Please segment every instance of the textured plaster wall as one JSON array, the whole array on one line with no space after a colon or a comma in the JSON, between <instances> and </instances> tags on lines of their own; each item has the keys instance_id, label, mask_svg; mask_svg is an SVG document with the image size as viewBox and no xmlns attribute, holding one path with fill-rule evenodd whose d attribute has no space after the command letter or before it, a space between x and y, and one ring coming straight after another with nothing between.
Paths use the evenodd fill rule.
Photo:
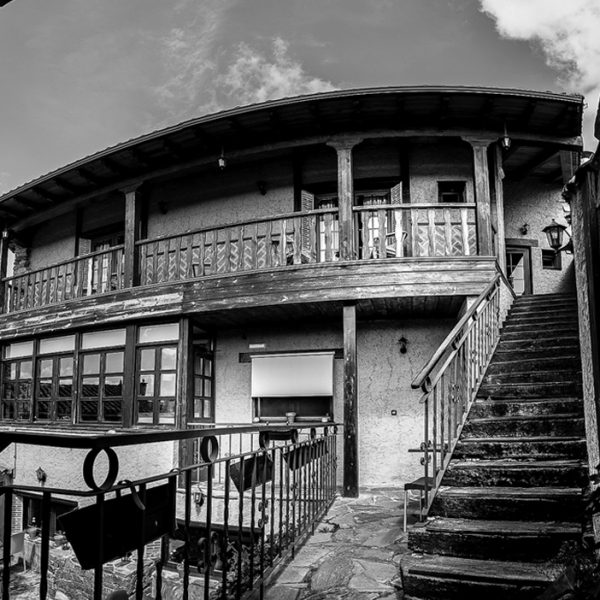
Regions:
<instances>
[{"instance_id":1,"label":"textured plaster wall","mask_svg":"<svg viewBox=\"0 0 600 600\"><path fill-rule=\"evenodd\" d=\"M60 487L76 489L88 489L83 479L82 469L87 450L69 449L13 444L0 454L0 465L14 469L14 484L39 486L36 476L36 471L40 466L47 474L46 486L51 487ZM167 472L174 467L174 442L164 442L116 449L119 460L119 470L117 480L133 480ZM101 453L96 460L94 474L96 482L101 483L106 478L107 466L105 454ZM84 504L90 500L78 500Z\"/></svg>"},{"instance_id":2,"label":"textured plaster wall","mask_svg":"<svg viewBox=\"0 0 600 600\"><path fill-rule=\"evenodd\" d=\"M473 156L471 147L465 142L436 140L428 143L421 142L412 144L410 148L409 164L411 203L434 203L438 201L438 181L466 181L466 201L471 203L475 201L473 186Z\"/></svg>"},{"instance_id":3,"label":"textured plaster wall","mask_svg":"<svg viewBox=\"0 0 600 600\"><path fill-rule=\"evenodd\" d=\"M73 258L75 253L75 241L76 217L73 211L72 213L51 219L36 229L32 237L30 260L30 268L33 270L40 268Z\"/></svg>"},{"instance_id":4,"label":"textured plaster wall","mask_svg":"<svg viewBox=\"0 0 600 600\"><path fill-rule=\"evenodd\" d=\"M413 320L359 323L358 332L359 454L360 486L399 486L422 475L418 454L409 454L407 449L418 447L422 441L423 407L419 404L420 392L411 390L410 383L452 327L453 322L449 320ZM266 351L286 351L342 348L341 322L327 327L303 328L287 328L233 331L218 336L215 365L216 422L247 423L252 419L251 386L251 364L239 362L239 353L248 351L249 343L266 343ZM343 422L343 360L334 359L334 420ZM409 340L408 353L400 354L397 340L403 335ZM338 481L342 476L342 436L338 440ZM394 417L391 413L392 409L398 411Z\"/></svg>"},{"instance_id":5,"label":"textured plaster wall","mask_svg":"<svg viewBox=\"0 0 600 600\"><path fill-rule=\"evenodd\" d=\"M291 159L244 166L229 166L223 171L212 172L171 182L155 188L148 194L148 237L177 233L205 227L209 227L293 211L293 188ZM267 190L266 195L260 193L257 186L257 181L265 181Z\"/></svg>"},{"instance_id":6,"label":"textured plaster wall","mask_svg":"<svg viewBox=\"0 0 600 600\"><path fill-rule=\"evenodd\" d=\"M550 224L553 218L558 222L566 225L562 208L561 185L544 183L538 180L527 179L517 182L504 182L505 224L506 238L512 238L525 240L532 239L538 241L538 247L532 247L531 252L533 294L539 294L569 292L575 292L573 256L562 252L562 270L542 270L542 249L549 249L546 237L542 230L545 226ZM519 229L527 222L529 230L527 234L522 234Z\"/></svg>"}]
</instances>

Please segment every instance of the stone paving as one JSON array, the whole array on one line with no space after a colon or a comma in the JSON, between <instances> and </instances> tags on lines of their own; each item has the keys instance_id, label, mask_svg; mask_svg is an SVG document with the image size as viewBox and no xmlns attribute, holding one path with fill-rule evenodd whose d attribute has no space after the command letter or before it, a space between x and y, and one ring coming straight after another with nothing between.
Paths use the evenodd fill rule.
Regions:
<instances>
[{"instance_id":1,"label":"stone paving","mask_svg":"<svg viewBox=\"0 0 600 600\"><path fill-rule=\"evenodd\" d=\"M387 600L403 598L399 573L399 563L401 555L407 552L406 537L402 530L402 491L395 489L367 490L357 498L338 498L312 536L271 585L265 595L265 600Z\"/></svg>"}]
</instances>

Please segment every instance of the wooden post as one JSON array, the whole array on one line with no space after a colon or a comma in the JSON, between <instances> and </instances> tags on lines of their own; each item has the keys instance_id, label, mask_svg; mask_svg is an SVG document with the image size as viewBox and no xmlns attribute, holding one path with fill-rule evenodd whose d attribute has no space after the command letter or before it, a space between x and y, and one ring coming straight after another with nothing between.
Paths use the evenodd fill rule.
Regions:
<instances>
[{"instance_id":1,"label":"wooden post","mask_svg":"<svg viewBox=\"0 0 600 600\"><path fill-rule=\"evenodd\" d=\"M137 185L121 190L125 196L125 221L124 244L124 280L123 284L124 288L131 288L138 284L139 280L139 252L136 243L140 238L141 232L141 202L139 190L139 183Z\"/></svg>"},{"instance_id":2,"label":"wooden post","mask_svg":"<svg viewBox=\"0 0 600 600\"><path fill-rule=\"evenodd\" d=\"M360 138L343 138L329 143L337 152L338 166L338 202L339 224L339 254L340 260L352 260L356 259L353 214L354 195L353 182L352 148L363 140Z\"/></svg>"},{"instance_id":3,"label":"wooden post","mask_svg":"<svg viewBox=\"0 0 600 600\"><path fill-rule=\"evenodd\" d=\"M5 228L2 232L0 240L0 313L6 312L6 284L3 280L7 277L8 254L10 238L10 234L9 230Z\"/></svg>"},{"instance_id":4,"label":"wooden post","mask_svg":"<svg viewBox=\"0 0 600 600\"><path fill-rule=\"evenodd\" d=\"M177 380L175 418L175 424L177 429L186 429L192 403L193 403L193 377L192 373L193 361L193 347L192 340L191 323L189 318L185 317L180 320L179 341L177 355Z\"/></svg>"},{"instance_id":5,"label":"wooden post","mask_svg":"<svg viewBox=\"0 0 600 600\"><path fill-rule=\"evenodd\" d=\"M359 487L358 440L358 411L357 400L358 396L357 363L356 320L356 306L353 302L343 305L343 337L344 359L343 391L344 397L344 461L343 484L343 495L347 497L358 497Z\"/></svg>"},{"instance_id":6,"label":"wooden post","mask_svg":"<svg viewBox=\"0 0 600 600\"><path fill-rule=\"evenodd\" d=\"M478 254L481 256L492 256L493 250L491 224L490 194L489 179L489 171L487 155L487 149L491 142L496 140L462 137L472 146L473 152L473 171L475 195L477 207L477 220Z\"/></svg>"},{"instance_id":7,"label":"wooden post","mask_svg":"<svg viewBox=\"0 0 600 600\"><path fill-rule=\"evenodd\" d=\"M124 357L123 397L122 416L122 427L131 427L135 422L137 406L135 406L137 389L138 383L136 377L136 351L137 341L136 337L137 329L136 325L128 325L126 328L126 339Z\"/></svg>"},{"instance_id":8,"label":"wooden post","mask_svg":"<svg viewBox=\"0 0 600 600\"><path fill-rule=\"evenodd\" d=\"M503 162L502 154L502 150L499 144L494 145L495 152L494 157L494 183L496 203L496 227L497 235L496 248L498 263L503 273L506 275L506 254L505 231L504 209L503 186L503 182L504 174L502 166Z\"/></svg>"}]
</instances>

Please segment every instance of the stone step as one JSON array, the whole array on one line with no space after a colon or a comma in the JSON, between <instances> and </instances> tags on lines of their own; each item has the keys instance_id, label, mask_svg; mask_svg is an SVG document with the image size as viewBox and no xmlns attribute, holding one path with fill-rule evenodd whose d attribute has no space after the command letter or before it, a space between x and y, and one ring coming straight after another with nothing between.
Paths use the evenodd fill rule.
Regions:
<instances>
[{"instance_id":1,"label":"stone step","mask_svg":"<svg viewBox=\"0 0 600 600\"><path fill-rule=\"evenodd\" d=\"M525 337L532 333L537 333L550 332L557 336L557 332L568 333L578 332L578 321L573 321L559 322L550 320L545 322L529 323L512 322L511 320L507 320L501 330L501 334L518 333Z\"/></svg>"},{"instance_id":2,"label":"stone step","mask_svg":"<svg viewBox=\"0 0 600 600\"><path fill-rule=\"evenodd\" d=\"M491 364L503 363L507 362L532 361L557 357L564 357L568 359L575 359L579 365L580 361L580 349L578 341L566 344L549 346L545 344L531 347L527 346L520 348L515 344L515 347L511 348L498 347L492 359Z\"/></svg>"},{"instance_id":3,"label":"stone step","mask_svg":"<svg viewBox=\"0 0 600 600\"><path fill-rule=\"evenodd\" d=\"M410 529L408 536L408 548L415 552L489 560L523 560L529 562L537 562L549 560L557 554L565 541L579 539L581 535L581 527L578 523L558 522L473 520L458 518L435 517Z\"/></svg>"},{"instance_id":4,"label":"stone step","mask_svg":"<svg viewBox=\"0 0 600 600\"><path fill-rule=\"evenodd\" d=\"M528 370L525 365L522 370L514 371L507 371L501 369L497 371L487 372L483 380L483 385L523 384L531 384L544 383L549 381L558 382L581 382L581 372L579 368L573 369L559 369L558 364L556 369L536 370Z\"/></svg>"},{"instance_id":5,"label":"stone step","mask_svg":"<svg viewBox=\"0 0 600 600\"><path fill-rule=\"evenodd\" d=\"M508 314L508 318L512 318L514 316L523 316L539 314L540 315L556 314L561 316L566 315L578 314L578 307L563 301L555 301L557 302L543 304L533 303L514 303Z\"/></svg>"},{"instance_id":6,"label":"stone step","mask_svg":"<svg viewBox=\"0 0 600 600\"><path fill-rule=\"evenodd\" d=\"M580 460L540 460L528 461L524 459L471 459L469 460L452 460L449 464L442 481L442 485L459 486L493 486L542 487L546 485L553 487L583 487L587 480L587 467Z\"/></svg>"},{"instance_id":7,"label":"stone step","mask_svg":"<svg viewBox=\"0 0 600 600\"><path fill-rule=\"evenodd\" d=\"M555 487L502 487L498 486L484 487L463 487L441 486L430 508L429 516L439 516L470 519L556 521L580 522L582 511L581 488Z\"/></svg>"},{"instance_id":8,"label":"stone step","mask_svg":"<svg viewBox=\"0 0 600 600\"><path fill-rule=\"evenodd\" d=\"M574 381L564 382L548 381L544 383L516 383L494 384L483 383L477 394L477 398L488 399L510 399L515 398L519 399L576 396L579 397L582 392L582 385L580 380L573 382Z\"/></svg>"},{"instance_id":9,"label":"stone step","mask_svg":"<svg viewBox=\"0 0 600 600\"><path fill-rule=\"evenodd\" d=\"M539 564L527 564L511 561L484 561L473 559L444 556L434 556L425 554L405 556L401 562L403 591L405 600L482 600L530 600L540 594L560 573L560 568L555 565L545 564L543 569Z\"/></svg>"},{"instance_id":10,"label":"stone step","mask_svg":"<svg viewBox=\"0 0 600 600\"><path fill-rule=\"evenodd\" d=\"M531 356L523 355L514 357L514 353L507 353L501 356L495 355L488 368L486 374L489 375L499 373L526 373L530 371L565 370L569 370L580 371L581 365L579 351L570 353L550 354L546 352L540 352L540 356Z\"/></svg>"},{"instance_id":11,"label":"stone step","mask_svg":"<svg viewBox=\"0 0 600 600\"><path fill-rule=\"evenodd\" d=\"M558 336L545 332L548 334L544 337L539 337L534 338L530 336L524 338L517 335L511 337L511 339L501 338L496 349L498 353L518 351L546 351L551 352L556 351L557 343L565 349L571 349L575 348L579 352L579 340L578 336L575 332L571 332L567 335Z\"/></svg>"},{"instance_id":12,"label":"stone step","mask_svg":"<svg viewBox=\"0 0 600 600\"><path fill-rule=\"evenodd\" d=\"M530 416L495 417L472 419L467 420L462 430L462 437L466 439L473 437L548 436L584 436L584 418L578 414L564 413L562 414Z\"/></svg>"},{"instance_id":13,"label":"stone step","mask_svg":"<svg viewBox=\"0 0 600 600\"><path fill-rule=\"evenodd\" d=\"M571 326L573 323L578 324L578 313L571 311L567 312L561 311L549 311L545 313L536 312L527 313L511 313L506 321L505 325L534 325L538 324L547 325L551 325L562 324Z\"/></svg>"},{"instance_id":14,"label":"stone step","mask_svg":"<svg viewBox=\"0 0 600 600\"><path fill-rule=\"evenodd\" d=\"M560 302L571 304L572 306L576 306L576 297L574 294L562 293L556 293L552 294L538 294L522 295L515 299L513 306L532 305L532 304L545 305L549 303Z\"/></svg>"},{"instance_id":15,"label":"stone step","mask_svg":"<svg viewBox=\"0 0 600 600\"><path fill-rule=\"evenodd\" d=\"M526 460L550 460L571 459L586 459L586 441L579 436L564 437L556 436L536 436L532 437L475 437L468 439L460 439L456 445L453 457L457 459L480 458L514 458Z\"/></svg>"},{"instance_id":16,"label":"stone step","mask_svg":"<svg viewBox=\"0 0 600 600\"><path fill-rule=\"evenodd\" d=\"M530 416L566 413L581 415L583 412L583 403L580 399L572 398L553 398L549 399L540 399L522 400L518 399L506 400L478 400L472 404L469 414L469 418L482 418L512 416Z\"/></svg>"}]
</instances>

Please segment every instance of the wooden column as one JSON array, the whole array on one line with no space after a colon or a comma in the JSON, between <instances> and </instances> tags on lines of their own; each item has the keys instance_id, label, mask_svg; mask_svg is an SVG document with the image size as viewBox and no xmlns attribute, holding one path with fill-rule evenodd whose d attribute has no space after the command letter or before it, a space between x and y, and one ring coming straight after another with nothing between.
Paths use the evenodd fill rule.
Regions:
<instances>
[{"instance_id":1,"label":"wooden column","mask_svg":"<svg viewBox=\"0 0 600 600\"><path fill-rule=\"evenodd\" d=\"M503 162L502 154L502 150L499 144L494 145L494 184L496 203L496 227L497 235L496 248L498 263L502 271L506 276L506 254L505 231L504 206L503 189L503 182L504 174L502 166Z\"/></svg>"},{"instance_id":2,"label":"wooden column","mask_svg":"<svg viewBox=\"0 0 600 600\"><path fill-rule=\"evenodd\" d=\"M128 325L126 328L126 340L124 358L123 400L122 413L122 423L123 427L130 427L135 424L136 414L136 408L135 403L137 386L136 371L135 367L136 363L136 349L137 341L136 337L137 329L136 325Z\"/></svg>"},{"instance_id":3,"label":"wooden column","mask_svg":"<svg viewBox=\"0 0 600 600\"><path fill-rule=\"evenodd\" d=\"M8 254L10 238L10 234L9 230L5 228L2 232L0 240L0 313L6 312L6 285L3 279L7 277Z\"/></svg>"},{"instance_id":4,"label":"wooden column","mask_svg":"<svg viewBox=\"0 0 600 600\"><path fill-rule=\"evenodd\" d=\"M124 244L124 287L129 288L138 284L139 280L139 254L136 242L140 239L141 233L141 201L139 189L140 184L121 190L125 196L125 221Z\"/></svg>"},{"instance_id":5,"label":"wooden column","mask_svg":"<svg viewBox=\"0 0 600 600\"><path fill-rule=\"evenodd\" d=\"M348 303L343 306L343 338L344 360L343 390L344 400L344 461L343 484L343 495L349 497L358 497L359 488L358 437L358 408L357 404L358 396L357 365L356 320L356 304Z\"/></svg>"},{"instance_id":6,"label":"wooden column","mask_svg":"<svg viewBox=\"0 0 600 600\"><path fill-rule=\"evenodd\" d=\"M193 378L192 374L193 360L193 351L191 323L189 318L185 317L180 320L179 327L179 339L177 355L177 378L175 419L177 429L186 429L191 405L193 401Z\"/></svg>"},{"instance_id":7,"label":"wooden column","mask_svg":"<svg viewBox=\"0 0 600 600\"><path fill-rule=\"evenodd\" d=\"M477 219L478 253L481 256L491 256L493 252L490 199L489 170L487 155L487 149L491 142L495 140L464 137L463 139L471 145L473 150L473 171L475 195L477 207Z\"/></svg>"},{"instance_id":8,"label":"wooden column","mask_svg":"<svg viewBox=\"0 0 600 600\"><path fill-rule=\"evenodd\" d=\"M353 147L362 141L361 138L344 138L328 143L337 151L338 167L338 199L340 260L352 260L356 258L354 228L352 211L354 200L353 177L352 152Z\"/></svg>"}]
</instances>

